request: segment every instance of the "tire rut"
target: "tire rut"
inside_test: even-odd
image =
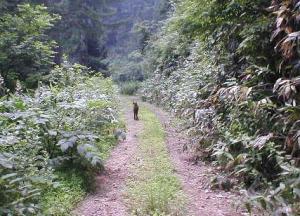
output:
[[[187,207],[188,212],[187,216],[234,216],[247,215],[244,210],[240,208],[236,208],[235,203],[240,197],[236,194],[229,192],[212,190],[209,188],[210,180],[214,170],[211,166],[201,163],[196,165],[191,162],[188,154],[183,151],[183,146],[190,141],[184,134],[176,132],[176,128],[171,126],[169,115],[159,108],[147,103],[142,104],[149,107],[151,111],[155,113],[161,122],[165,126],[166,136],[166,142],[171,160],[174,166],[174,171],[182,183],[183,190],[188,200]],[[127,135],[126,140],[120,143],[115,147],[105,165],[105,172],[98,176],[96,180],[97,187],[93,194],[88,195],[78,206],[72,213],[78,216],[125,216],[129,215],[124,196],[124,191],[126,186],[126,182],[133,174],[131,169],[134,165],[136,156],[136,151],[138,144],[138,139],[137,135],[142,131],[143,125],[141,121],[134,121],[131,104],[125,101],[130,101],[134,98],[122,98],[122,103],[125,108],[125,118],[127,129]]]
[[[105,171],[100,175],[96,177],[96,187],[95,191],[84,199],[72,213],[72,215],[83,216],[124,216],[128,215],[127,208],[124,199],[124,190],[126,186],[126,181],[131,174],[130,167],[135,154],[138,143],[137,135],[142,131],[143,126],[141,121],[134,121],[132,111],[131,104],[127,103],[126,99],[122,98],[122,104],[124,111],[127,130],[126,136],[126,140],[121,142],[113,149],[109,158],[105,163]]]
[[[170,121],[169,114],[157,107],[150,104],[146,104],[157,116],[165,127],[166,135],[166,142],[171,159],[178,177],[181,181],[184,192],[188,200],[187,208],[189,216],[236,216],[247,215],[244,209],[239,208],[236,204],[239,204],[240,196],[234,193],[217,190],[210,190],[210,179],[214,172],[214,168],[203,163],[194,164],[190,159],[191,158],[187,153],[183,151],[183,146],[188,144],[189,140],[186,135],[180,133],[171,125]]]

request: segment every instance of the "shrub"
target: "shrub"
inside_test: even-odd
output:
[[[160,33],[153,37],[145,51],[145,66],[150,78],[144,83],[141,91],[144,99],[158,103],[182,118],[186,119],[186,127],[193,140],[191,147],[196,154],[202,154],[236,176],[248,191],[249,199],[246,206],[258,206],[272,214],[292,215],[298,210],[299,198],[299,145],[300,141],[299,122],[299,54],[298,46],[299,26],[296,18],[299,10],[299,1],[251,1],[247,0],[239,1],[205,1],[185,0],[175,4],[175,11],[165,23]],[[270,11],[277,16],[276,22]]]
[[[54,173],[58,176],[57,180],[59,183],[55,188],[51,187],[45,191],[41,200],[41,208],[44,214],[49,215],[69,215],[73,208],[82,198],[86,194],[84,180],[79,172],[69,171],[65,171],[61,172]]]
[[[24,215],[37,214],[41,211],[39,199],[47,191],[52,190],[57,182],[53,170],[72,170],[79,171],[83,181],[91,181],[93,177],[103,166],[101,155],[103,150],[99,147],[100,140],[108,136],[107,129],[116,127],[118,123],[117,119],[116,90],[111,80],[96,76],[89,77],[87,68],[80,65],[71,65],[66,62],[60,67],[56,67],[50,74],[50,87],[41,83],[33,95],[25,95],[20,93],[2,98],[0,102],[0,139],[1,143],[0,150],[0,176],[1,214]],[[64,187],[56,190],[63,191]],[[73,198],[78,200],[78,195]]]
[[[128,95],[134,95],[138,90],[140,86],[140,82],[136,81],[129,81],[127,82],[121,83],[120,86],[120,90],[121,94]]]

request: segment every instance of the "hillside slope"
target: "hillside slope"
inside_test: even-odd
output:
[[[266,0],[254,1],[208,1],[182,0],[173,5],[175,11],[166,21],[160,32],[152,37],[146,49],[143,68],[150,78],[145,82],[142,92],[144,99],[161,105],[186,120],[188,132],[194,139],[194,143],[188,147],[200,158],[205,158],[223,167],[225,176],[234,175],[248,191],[244,194],[250,198],[246,205],[250,210],[252,206],[258,206],[270,212],[281,214],[293,215],[299,212],[299,181],[300,177],[299,162],[300,153],[299,148],[299,78],[299,60],[298,44],[299,26],[298,13],[299,1],[270,1]]]

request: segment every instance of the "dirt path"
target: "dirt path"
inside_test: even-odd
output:
[[[134,121],[131,109],[131,105],[122,100],[122,105],[125,112],[125,119],[127,127],[127,131],[126,140],[120,143],[112,152],[109,159],[105,162],[105,172],[101,175],[97,177],[96,183],[97,187],[95,193],[90,195],[78,205],[78,207],[73,214],[80,216],[124,216],[128,215],[126,207],[123,201],[123,193],[126,185],[126,181],[131,173],[130,167],[133,162],[132,159],[138,143],[137,136],[142,130],[142,122]]]
[[[175,171],[182,183],[183,189],[188,199],[188,205],[187,207],[189,216],[233,216],[246,215],[241,209],[237,210],[237,206],[233,205],[238,204],[237,199],[238,199],[237,195],[229,192],[221,191],[213,191],[209,188],[211,175],[213,177],[213,169],[203,163],[199,164],[195,164],[189,160],[190,156],[183,151],[183,147],[189,140],[182,134],[178,133],[174,127],[172,127],[170,121],[168,113],[167,113],[156,107],[148,104],[147,106],[155,113],[165,127],[167,138],[166,140],[171,159],[175,167]]]
[[[229,192],[219,191],[213,191],[209,189],[209,185],[210,179],[213,169],[207,165],[201,164],[193,165],[187,154],[183,152],[183,145],[189,140],[182,134],[177,133],[175,129],[171,126],[168,114],[160,109],[151,105],[145,103],[144,105],[150,108],[157,116],[166,129],[167,138],[166,143],[175,169],[174,170],[181,182],[185,194],[188,199],[188,216],[235,216],[244,215],[241,211],[237,212],[233,205],[237,196]],[[112,152],[110,157],[105,164],[106,170],[103,174],[97,177],[97,188],[94,194],[89,195],[86,199],[79,204],[77,209],[73,211],[73,215],[88,216],[124,216],[129,215],[123,198],[126,181],[132,174],[130,168],[135,164],[134,158],[138,144],[138,140],[137,135],[142,131],[143,127],[142,121],[133,121],[131,105],[126,103],[123,97],[122,101],[125,111],[125,119],[127,127],[127,139],[119,144]],[[132,99],[127,99],[127,101],[132,101]]]

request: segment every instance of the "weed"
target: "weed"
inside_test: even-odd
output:
[[[140,155],[139,163],[134,168],[135,172],[135,176],[128,184],[128,191],[127,193],[129,200],[131,210],[134,215],[184,215],[184,209],[185,199],[182,193],[181,186],[179,181],[173,173],[173,167],[170,161],[165,144],[165,135],[162,126],[155,115],[149,110],[142,107],[141,112],[142,119],[144,123],[144,131],[139,136],[139,141],[140,145],[138,151],[140,152],[136,155]]]
[[[59,184],[56,188],[51,188],[46,191],[45,192],[42,197],[41,204],[42,210],[45,215],[56,215],[65,216],[69,215],[74,206],[84,197],[85,193],[84,184],[84,180],[81,175],[77,172],[72,171],[67,173],[57,172]]]

